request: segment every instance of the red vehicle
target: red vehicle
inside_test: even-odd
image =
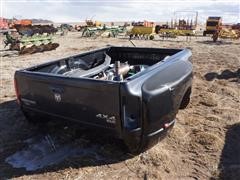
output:
[[[1,18],[0,16],[0,30],[4,30],[9,29],[9,28],[8,24],[7,19]]]

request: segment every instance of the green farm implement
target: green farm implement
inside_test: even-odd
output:
[[[96,37],[100,36],[105,37],[116,37],[119,33],[123,33],[126,32],[126,28],[125,27],[117,26],[100,26],[98,27],[86,27],[83,31],[82,36],[85,37]]]
[[[46,25],[44,26],[38,25],[34,26],[30,25],[31,26],[24,26],[18,27],[17,26],[16,31],[9,32],[5,32],[6,39],[4,40],[5,46],[9,46],[9,50],[14,50],[19,52],[19,54],[30,54],[38,52],[48,51],[56,49],[59,45],[58,43],[53,43],[53,38],[54,34],[56,31],[54,27]]]

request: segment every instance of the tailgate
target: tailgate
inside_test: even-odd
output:
[[[116,126],[120,126],[119,113],[119,83],[99,81],[86,79],[71,78],[54,76],[49,76],[42,74],[23,72],[16,72],[15,77],[17,84],[20,97],[20,101],[23,108],[37,111],[51,115],[91,125],[101,126],[105,128],[115,128]]]

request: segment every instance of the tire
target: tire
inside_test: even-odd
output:
[[[130,34],[129,36],[129,40],[131,40],[133,38],[133,34]]]
[[[218,32],[215,32],[212,37],[214,43],[215,42],[218,40],[219,34]]]
[[[154,35],[150,35],[149,38],[151,40],[155,39],[154,38]]]
[[[206,36],[206,31],[204,31],[203,34],[203,36]]]

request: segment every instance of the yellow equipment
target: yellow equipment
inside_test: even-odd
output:
[[[219,34],[219,37],[222,38],[223,38],[238,39],[239,37],[238,33],[234,30],[228,29],[222,29]]]
[[[195,30],[186,30],[182,29],[184,30],[174,29],[160,29],[159,32],[159,34],[164,34],[164,33],[168,34],[172,34],[174,36],[194,36],[195,34]]]
[[[150,27],[138,26],[134,26],[131,31],[132,34],[139,34],[140,35],[151,34],[155,33],[155,27]]]
[[[95,21],[94,23],[91,19],[89,20],[85,20],[86,23],[88,27],[99,27],[103,24],[99,21]]]
[[[203,36],[206,36],[207,34],[211,34],[213,35],[214,33],[222,28],[222,18],[220,17],[208,17],[207,21],[206,22],[206,29],[203,33]]]
[[[218,38],[227,39],[238,39],[240,38],[240,34],[235,30],[229,29],[222,29],[220,30],[215,32],[212,37],[214,43],[215,42],[218,40]]]
[[[96,27],[101,26],[102,26],[102,23],[99,21],[95,21],[95,25]]]
[[[155,29],[155,27],[151,27],[139,26],[134,26],[129,33],[130,37],[130,38],[134,36],[143,36],[147,38],[150,38],[151,40],[154,39]]]

